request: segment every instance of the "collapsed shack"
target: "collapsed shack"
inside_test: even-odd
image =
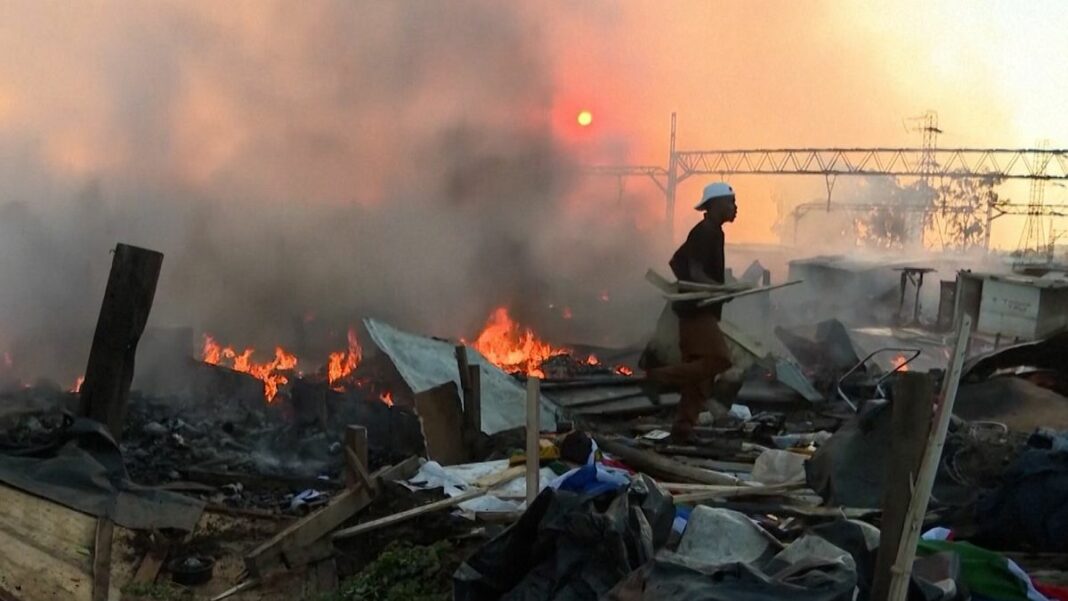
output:
[[[96,377],[93,390],[110,390],[87,407],[81,395],[43,386],[3,391],[0,434],[0,598],[27,601],[42,599],[551,599],[869,599],[1064,598],[1068,503],[1068,424],[1064,335],[965,357],[958,337],[925,338],[917,360],[880,358],[882,333],[831,322],[776,331],[772,342],[725,322],[737,385],[717,391],[728,415],[703,414],[695,441],[682,444],[667,437],[675,394],[649,399],[640,379],[563,354],[543,363],[544,381],[504,372],[470,347],[416,335],[369,318],[363,325],[381,353],[359,367],[360,386],[340,389],[314,377],[296,377],[268,404],[261,383],[249,375],[184,357],[167,395],[131,391],[126,349],[136,344],[145,323],[126,324],[124,344],[99,345],[120,368]],[[595,349],[607,364],[637,366],[641,349]],[[660,324],[670,334],[670,314]]]

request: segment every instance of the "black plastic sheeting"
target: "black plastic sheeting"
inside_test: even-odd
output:
[[[1068,451],[1032,449],[1022,453],[1007,471],[999,488],[979,498],[976,511],[977,532],[972,541],[989,548],[1025,550],[1041,552],[1062,553],[1068,552],[1068,491]]]
[[[623,491],[592,496],[546,489],[534,501],[517,523],[489,542],[457,570],[454,576],[454,600],[459,601],[581,601],[598,599],[629,574],[651,560],[658,549],[665,545],[670,535],[675,513],[672,499],[645,476],[640,476]]]
[[[666,599],[675,599],[689,601],[772,601],[786,599],[793,601],[852,601],[854,597],[855,573],[847,569],[825,569],[821,566],[782,577],[775,576],[750,564],[734,563],[719,565],[702,564],[674,553],[662,552],[654,561],[633,574],[605,597],[606,601],[652,601]]]
[[[823,444],[805,465],[807,485],[816,492],[829,505],[863,508],[881,508],[883,499],[891,439],[890,425],[892,410],[891,405],[883,400],[873,400],[864,404],[859,414],[847,422],[829,439]],[[953,505],[964,505],[974,501],[975,491],[954,483],[940,467],[933,494],[938,503]],[[943,456],[956,453],[953,439],[947,441]]]
[[[204,508],[204,502],[178,494],[137,485],[131,482],[123,464],[121,452],[108,431],[101,423],[79,417],[74,420],[61,439],[50,446],[9,452],[0,455],[0,481],[19,489],[91,515],[109,518],[117,524],[132,529],[156,529],[169,528],[192,532]]]

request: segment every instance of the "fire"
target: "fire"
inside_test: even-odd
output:
[[[532,377],[545,378],[544,372],[540,368],[541,364],[552,356],[569,353],[568,349],[554,347],[538,339],[532,330],[521,326],[511,319],[506,308],[500,307],[493,312],[472,346],[491,362],[509,372],[521,372]]]
[[[224,347],[217,343],[212,336],[205,334],[202,352],[202,360],[207,363],[226,366],[236,371],[247,373],[264,382],[264,395],[268,403],[272,402],[277,394],[279,386],[288,383],[288,377],[279,372],[294,369],[299,361],[296,356],[287,352],[280,346],[275,346],[274,360],[263,363],[256,363],[252,357],[255,351],[250,347],[245,349],[239,356],[231,346]]]
[[[562,318],[566,320],[571,320],[573,317],[573,313],[570,307],[566,306],[562,308]]]
[[[590,355],[589,355],[586,361],[587,365],[593,366],[597,366],[600,362],[598,358],[593,354],[592,354]]]
[[[3,354],[3,362],[6,368],[11,368],[13,365],[13,361],[11,356],[9,352],[5,351]]]
[[[600,295],[599,296],[599,300],[603,302],[608,302],[610,301],[610,297],[607,291],[601,291]]]
[[[616,372],[621,375],[628,376],[633,375],[633,370],[629,367],[625,365],[620,365],[616,367]]]
[[[893,365],[893,370],[905,372],[910,370],[906,364],[907,360],[904,355],[897,355],[892,359]]]
[[[343,389],[338,383],[351,374],[358,366],[362,358],[362,349],[359,343],[354,329],[350,328],[347,335],[348,343],[347,351],[331,353],[328,360],[328,380],[332,389],[339,391]]]
[[[75,382],[70,389],[69,392],[76,393],[80,393],[80,390],[85,380],[85,375],[77,377]]]
[[[391,391],[387,391],[379,396],[379,400],[388,406],[393,406],[393,399]]]
[[[589,126],[592,122],[593,118],[591,112],[587,110],[583,110],[578,113],[576,120],[578,124],[583,127]]]

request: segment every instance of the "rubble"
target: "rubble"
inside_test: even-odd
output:
[[[86,417],[77,395],[46,384],[7,391],[0,421],[0,541],[24,554],[0,560],[0,592],[22,601],[53,598],[88,599],[103,590],[148,596],[181,593],[196,599],[448,599],[773,599],[787,596],[821,600],[883,598],[903,582],[929,599],[950,599],[976,585],[974,557],[998,564],[998,578],[1020,578],[1000,551],[1062,553],[1065,409],[1063,334],[991,352],[983,341],[975,342],[969,361],[953,365],[954,340],[942,334],[848,325],[838,320],[775,330],[771,340],[724,321],[735,368],[711,390],[725,409],[702,414],[692,440],[672,440],[668,432],[677,394],[649,398],[642,377],[621,375],[641,350],[570,346],[509,372],[466,344],[407,333],[379,320],[363,322],[380,354],[365,356],[352,330],[347,352],[334,353],[324,370],[304,375],[288,369],[269,394],[254,375],[186,358],[181,374],[144,381],[169,381],[169,392],[129,391],[117,433]],[[37,515],[50,515],[73,534],[64,538]],[[1010,583],[1036,592],[1045,585],[1023,577]],[[921,530],[926,533],[910,559],[903,551]],[[928,496],[916,474],[934,478]],[[947,531],[965,542],[935,543]],[[113,409],[101,400],[100,414],[113,418]]]

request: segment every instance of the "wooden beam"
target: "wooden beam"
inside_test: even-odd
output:
[[[930,431],[904,524],[892,570],[890,590],[887,598],[891,601],[904,601],[907,596],[916,549],[944,446],[949,424],[951,419],[971,330],[971,317],[965,314],[959,323],[956,347],[944,380],[934,427]]]
[[[524,466],[514,466],[497,473],[486,476],[476,481],[473,488],[459,495],[351,527],[334,533],[332,537],[334,541],[351,538],[367,532],[400,523],[420,516],[429,513],[458,505],[468,500],[484,496],[497,486],[507,483],[523,474],[525,470]]]
[[[390,482],[398,480],[407,480],[414,476],[419,470],[422,463],[419,457],[411,456],[397,464],[379,469],[372,475],[372,479],[378,487],[385,482]]]
[[[889,591],[892,564],[895,560],[916,474],[919,470],[926,441],[929,434],[934,398],[934,385],[929,375],[917,372],[903,372],[896,377],[894,385],[890,435],[890,445],[884,468],[886,474],[882,507],[881,536],[874,575],[871,596],[872,601],[884,601]]]
[[[540,455],[540,380],[535,377],[529,377],[527,381],[527,407],[526,430],[526,487],[527,507],[531,504],[539,491]]]
[[[596,440],[600,448],[609,453],[618,457],[633,468],[659,478],[696,483],[705,484],[739,486],[744,485],[742,481],[735,477],[730,475],[710,470],[689,466],[651,452],[631,447],[615,439],[603,436],[596,436]]]
[[[120,438],[133,375],[136,350],[150,313],[163,258],[159,252],[118,243],[115,249],[111,269],[99,315],[80,394],[82,414],[106,425],[116,440]]]
[[[364,426],[356,425],[348,425],[345,431],[344,438],[344,445],[346,449],[351,449],[359,460],[359,464],[365,468],[368,466],[368,444],[367,431]],[[356,485],[359,480],[358,475],[353,470],[352,466],[346,465],[346,484],[351,487]]]
[[[255,549],[245,557],[245,566],[250,575],[257,578],[262,577],[268,568],[283,561],[283,557],[289,549],[297,550],[311,545],[324,536],[334,530],[351,517],[371,503],[373,499],[367,487],[361,486],[355,489],[345,489],[335,496],[328,505],[295,522]],[[290,558],[289,564],[297,563]]]
[[[112,544],[114,524],[109,518],[101,517],[97,521],[94,545],[92,567],[93,582],[92,601],[107,601],[109,595],[111,571]]]

